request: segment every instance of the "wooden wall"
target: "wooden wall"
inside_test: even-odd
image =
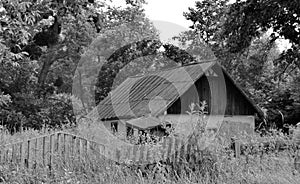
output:
[[[208,106],[208,113],[214,115],[255,115],[255,109],[242,93],[238,89],[228,77],[224,75],[224,79],[222,76],[221,70],[215,69],[209,71],[198,80],[192,88],[191,88],[168,108],[167,114],[186,114],[186,112],[190,110],[188,106],[192,103],[197,103],[201,102],[205,100]]]
[[[226,110],[225,114],[230,115],[253,115],[257,112],[256,111],[249,101],[245,98],[235,85],[225,76],[226,81],[227,95],[227,101]]]

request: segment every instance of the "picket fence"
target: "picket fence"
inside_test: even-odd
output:
[[[47,167],[51,168],[59,158],[59,162],[63,161],[70,162],[76,161],[84,159],[88,159],[91,157],[107,159],[120,163],[133,164],[145,164],[154,163],[160,160],[167,160],[171,162],[180,162],[183,157],[188,161],[197,162],[197,160],[201,159],[202,155],[196,154],[197,150],[191,145],[178,138],[170,137],[164,138],[159,145],[158,149],[154,149],[156,146],[142,145],[135,145],[131,146],[126,149],[116,149],[114,150],[110,149],[105,145],[87,139],[83,137],[65,132],[57,132],[46,135],[2,146],[0,150],[0,164],[13,164],[22,167],[32,168],[43,167]],[[235,149],[236,155],[239,156],[240,152],[240,145],[236,144]]]
[[[93,152],[101,153],[105,150],[105,146],[89,140],[79,136],[64,132],[57,132],[46,135],[10,144],[5,145],[0,147],[0,164],[13,164],[18,166],[31,168],[39,166],[45,167],[46,166],[51,167],[57,158],[64,159],[74,160],[74,158],[82,158]]]

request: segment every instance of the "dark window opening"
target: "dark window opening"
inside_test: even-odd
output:
[[[127,137],[132,137],[134,133],[134,129],[131,127],[127,127]]]
[[[111,129],[113,133],[116,133],[118,130],[118,122],[111,122]]]

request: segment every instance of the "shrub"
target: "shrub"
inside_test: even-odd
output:
[[[76,124],[76,120],[73,111],[71,100],[71,96],[67,94],[61,94],[53,95],[46,99],[42,99],[36,98],[34,95],[16,94],[15,95],[13,102],[0,109],[0,121],[12,134],[23,129],[30,128],[36,129],[38,130],[44,128],[60,128],[66,125],[72,126]]]

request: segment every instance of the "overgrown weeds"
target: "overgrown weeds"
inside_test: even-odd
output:
[[[215,137],[205,130],[206,125],[201,117],[190,134],[186,138],[186,143],[189,148],[188,151],[175,162],[170,159],[163,160],[156,163],[143,165],[132,165],[120,164],[102,157],[97,154],[78,158],[69,157],[69,159],[57,157],[55,163],[51,168],[47,167],[39,167],[35,169],[22,168],[16,165],[9,163],[0,166],[0,181],[4,183],[92,183],[121,183],[125,184],[144,183],[176,183],[180,184],[201,183],[228,183],[232,184],[239,183],[256,183],[267,184],[271,183],[294,184],[298,184],[300,180],[300,176],[299,172],[295,170],[294,159],[299,151],[289,135],[283,134],[281,131],[273,130],[263,136],[259,134],[251,135],[245,135],[241,137],[242,145],[241,156],[237,158],[227,141],[223,139]],[[11,142],[32,137],[43,134],[43,132],[28,130],[22,133],[18,133],[12,136],[7,133],[1,132],[1,145]],[[178,148],[178,153],[182,150]]]

